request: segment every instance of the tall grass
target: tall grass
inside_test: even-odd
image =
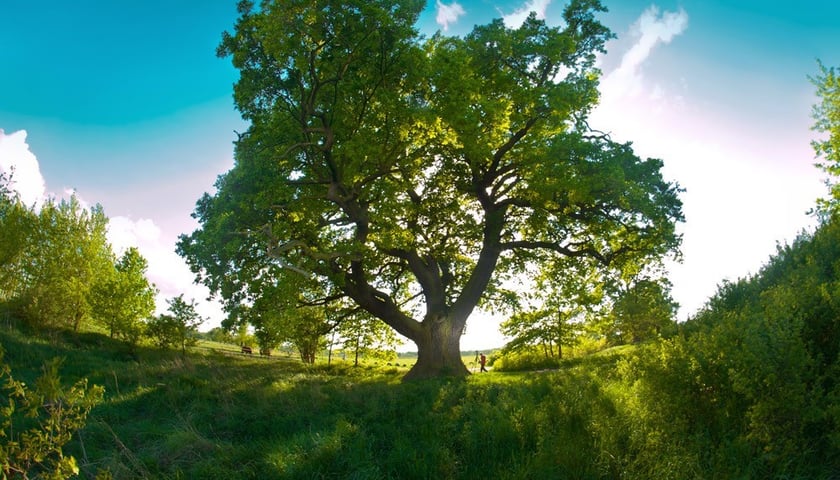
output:
[[[8,359],[17,371],[32,371],[46,358],[65,356],[63,376],[68,382],[83,377],[106,388],[106,400],[92,412],[87,426],[65,450],[76,457],[86,478],[107,470],[115,479],[240,478],[295,479],[299,478],[412,479],[540,478],[601,479],[624,478],[725,478],[736,470],[731,466],[710,465],[704,458],[702,439],[657,438],[656,426],[638,416],[647,410],[636,408],[626,363],[632,361],[633,348],[564,362],[559,370],[539,373],[488,373],[461,379],[402,383],[400,379],[408,367],[352,367],[346,364],[308,366],[288,359],[251,357],[202,347],[185,354],[142,348],[129,352],[103,335],[59,336],[40,340],[3,328],[0,333]],[[743,467],[754,453],[733,446],[734,461]]]

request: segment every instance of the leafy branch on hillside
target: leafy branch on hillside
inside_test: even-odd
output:
[[[816,165],[827,173],[830,177],[826,182],[830,190],[831,200],[821,199],[818,204],[818,210],[824,213],[828,212],[837,207],[840,200],[840,183],[836,182],[840,174],[840,80],[835,69],[819,63],[820,74],[810,79],[817,88],[816,92],[819,102],[813,106],[813,111],[812,115],[815,121],[812,129],[817,132],[827,134],[825,138],[812,140],[812,146],[819,160]]]
[[[71,440],[73,434],[84,427],[88,415],[92,408],[102,400],[105,388],[98,385],[88,386],[87,379],[80,380],[68,389],[62,387],[58,371],[62,361],[58,357],[43,365],[43,374],[35,382],[34,388],[28,387],[25,383],[13,378],[10,367],[3,361],[3,352],[0,348],[0,377],[3,383],[1,388],[5,393],[0,401],[0,465],[3,478],[43,478],[53,480],[61,480],[78,474],[79,470],[74,457],[64,455],[62,447]]]

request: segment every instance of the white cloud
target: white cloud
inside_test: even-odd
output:
[[[111,244],[114,251],[119,255],[132,246],[139,248],[140,245],[156,245],[159,241],[161,234],[160,228],[150,219],[142,219],[134,221],[129,218],[121,216],[115,216],[109,220],[108,236],[108,240]]]
[[[90,209],[91,204],[83,199],[74,188],[63,188],[63,196],[47,191],[45,181],[40,169],[40,164],[35,154],[29,150],[29,146],[26,142],[27,131],[20,130],[7,135],[4,130],[0,128],[0,172],[11,178],[10,188],[18,194],[25,205],[32,206],[39,210],[41,205],[49,198],[68,199],[75,194],[81,208]]]
[[[510,28],[517,28],[521,26],[530,14],[531,12],[535,12],[538,19],[544,19],[546,15],[546,11],[552,0],[530,0],[520,8],[509,14],[502,16],[505,25]]]
[[[449,25],[454,23],[462,16],[466,13],[461,5],[455,1],[449,5],[444,4],[439,0],[436,3],[437,8],[436,23],[442,27],[444,31],[448,29]]]
[[[116,254],[120,255],[131,246],[136,247],[148,262],[147,278],[158,287],[159,293],[156,301],[158,313],[165,311],[168,306],[165,300],[183,293],[186,300],[196,299],[198,313],[209,320],[202,328],[210,328],[219,324],[224,315],[218,302],[210,302],[206,300],[209,292],[205,286],[193,284],[194,276],[183,259],[176,254],[174,244],[164,240],[161,229],[150,219],[133,220],[123,216],[116,216],[109,219],[107,238]],[[27,131],[21,130],[8,135],[0,128],[0,171],[13,174],[12,187],[27,205],[40,206],[48,196],[47,191],[37,158],[26,142]],[[62,199],[75,195],[83,208],[90,209],[90,204],[74,189],[64,187]]]
[[[168,306],[165,300],[184,294],[185,300],[195,299],[198,313],[209,320],[201,328],[206,329],[218,326],[224,315],[220,303],[212,301],[206,301],[210,291],[205,287],[194,283],[194,276],[183,259],[176,254],[174,245],[165,241],[160,228],[150,219],[133,220],[122,215],[110,218],[107,238],[116,254],[120,255],[131,246],[137,247],[139,251],[148,262],[147,278],[159,289],[156,304],[158,313],[166,312]]]
[[[802,229],[813,225],[814,219],[805,215],[821,188],[820,172],[810,166],[809,129],[810,120],[806,112],[785,118],[782,128],[761,122],[750,124],[728,112],[718,112],[706,99],[675,95],[659,85],[657,76],[641,74],[655,47],[668,43],[687,28],[688,16],[685,11],[661,13],[654,6],[643,13],[634,26],[637,41],[622,56],[620,66],[606,75],[601,84],[602,102],[590,115],[590,126],[609,132],[615,141],[631,141],[638,156],[664,159],[663,175],[667,180],[679,182],[686,190],[681,196],[686,222],[678,227],[684,235],[682,264],[669,266],[674,298],[682,305],[680,318],[694,313],[716,290],[718,283],[727,278],[733,280],[756,272],[775,250],[776,242],[790,240]]]
[[[29,146],[26,142],[27,133],[24,129],[7,135],[4,130],[0,128],[0,171],[12,177],[11,188],[18,193],[22,201],[29,206],[40,205],[45,197],[45,182],[40,170],[36,156],[29,150]]]
[[[674,37],[684,32],[688,25],[688,15],[685,10],[681,9],[677,12],[666,11],[660,15],[658,7],[652,6],[645,10],[631,29],[631,34],[638,39],[635,43],[622,57],[620,65],[604,77],[601,82],[602,95],[607,102],[611,97],[634,97],[640,95],[643,90],[642,66],[657,45],[670,43]]]
[[[657,6],[652,6],[643,12],[630,29],[636,41],[622,54],[619,66],[606,74],[601,80],[599,89],[601,96],[600,103],[590,116],[591,126],[601,130],[619,132],[625,141],[630,140],[636,141],[637,135],[649,136],[651,122],[662,122],[662,125],[678,125],[682,115],[686,114],[686,101],[682,96],[672,94],[656,82],[646,79],[642,73],[645,63],[650,57],[655,47],[669,43],[686,29],[688,24],[688,14],[682,9],[677,12],[660,12]]]

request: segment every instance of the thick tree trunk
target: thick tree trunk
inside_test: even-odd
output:
[[[475,266],[457,298],[453,303],[447,304],[447,286],[452,277],[447,264],[430,256],[423,257],[415,251],[391,250],[391,254],[407,263],[423,290],[427,311],[425,318],[420,322],[402,312],[396,302],[389,295],[374,288],[367,281],[368,275],[361,261],[354,261],[350,271],[345,273],[343,284],[344,292],[363,308],[393,328],[399,333],[414,341],[418,349],[418,361],[403,379],[410,380],[434,377],[463,377],[470,374],[460,357],[460,339],[467,319],[477,305],[488,286],[502,250],[500,240],[504,220],[505,208],[499,208],[487,213],[483,245]]]
[[[416,363],[404,378],[404,380],[413,380],[436,377],[463,377],[470,374],[461,358],[460,345],[460,338],[463,328],[462,322],[456,322],[450,317],[439,317],[432,321],[423,322],[420,335],[413,339],[418,349],[418,359]]]

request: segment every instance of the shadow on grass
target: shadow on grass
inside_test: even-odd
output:
[[[605,440],[605,431],[617,424],[616,409],[593,377],[573,369],[539,374],[486,374],[458,380],[399,381],[406,370],[340,366],[311,368],[299,363],[211,353],[183,355],[141,347],[129,355],[124,346],[102,335],[84,334],[68,339],[43,340],[2,332],[3,346],[17,357],[16,366],[27,365],[35,374],[45,358],[66,357],[62,375],[68,383],[81,376],[106,387],[106,400],[92,412],[86,428],[65,450],[78,459],[84,474],[92,478],[98,470],[109,470],[116,479],[151,478],[357,478],[361,479],[560,478],[610,478],[617,470],[607,454],[621,457],[620,440]]]
[[[287,479],[310,478],[402,479],[551,478],[567,479],[656,478],[769,478],[760,457],[734,433],[725,437],[733,444],[718,446],[700,431],[686,430],[673,414],[697,414],[657,402],[661,390],[642,391],[625,370],[637,368],[620,349],[564,362],[558,371],[522,373],[489,373],[458,380],[399,381],[406,369],[356,368],[344,365],[309,367],[298,362],[274,361],[202,350],[186,354],[141,347],[129,354],[120,343],[101,335],[56,333],[46,339],[0,328],[0,338],[15,373],[36,377],[44,360],[57,356],[66,358],[61,373],[66,384],[83,377],[106,388],[105,401],[94,409],[85,428],[64,450],[75,457],[87,479],[104,469],[117,478]],[[833,478],[822,475],[789,475],[784,478]],[[802,463],[785,469],[809,472]],[[714,463],[725,455],[726,465]]]
[[[551,476],[565,478],[600,478],[594,438],[585,412],[608,401],[589,402],[598,389],[580,393],[582,385],[572,382],[557,386],[557,378],[545,377],[496,384],[488,380],[435,380],[400,383],[401,373],[376,370],[350,369],[335,371],[279,368],[237,359],[204,358],[170,362],[145,371],[149,383],[135,382],[137,391],[116,397],[95,411],[96,421],[84,431],[87,457],[92,467],[109,469],[118,478],[155,478],[181,475],[190,478],[531,478]]]

